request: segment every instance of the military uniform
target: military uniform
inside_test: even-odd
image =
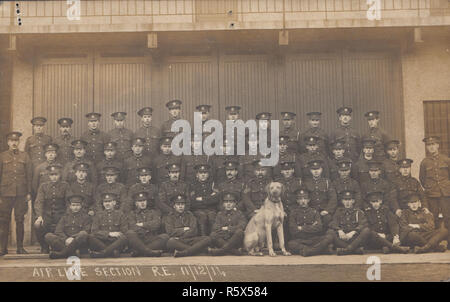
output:
[[[170,117],[172,118],[170,118],[162,123],[161,130],[161,136],[163,136],[167,133],[172,132],[171,130],[172,124],[176,121],[180,119],[180,117],[176,118]],[[179,100],[173,100],[166,103],[166,108],[167,106],[168,110],[179,108],[181,108],[181,106],[182,102]]]
[[[384,178],[388,181],[392,183],[395,183],[400,176],[399,169],[398,160],[390,159],[392,158],[388,158],[383,160],[382,165],[383,166]]]
[[[47,160],[41,163],[36,167],[35,168],[33,173],[32,188],[33,195],[37,194],[37,190],[38,190],[40,184],[46,182],[50,181],[47,168],[52,165],[60,163],[59,159],[55,158],[57,159],[51,161]],[[45,153],[49,151],[53,151],[57,152],[58,150],[58,145],[50,143],[50,144],[45,145],[44,148]]]
[[[32,192],[31,183],[32,185],[32,163],[27,153],[11,149],[0,154],[0,195],[1,199],[0,206],[0,245],[1,247],[0,254],[7,254],[7,248],[12,209],[14,210],[16,225],[17,249],[22,248],[24,233],[24,216],[28,209],[28,205],[26,196]],[[12,132],[7,135],[8,140],[14,140],[18,141],[22,134],[18,132]]]
[[[93,130],[89,130],[85,132],[81,135],[80,139],[87,143],[86,148],[86,157],[91,160],[95,163],[99,161],[104,158],[104,145],[110,141],[110,136],[106,133],[98,129]],[[102,114],[96,113],[90,113],[85,116],[90,120],[99,120]]]
[[[334,132],[330,136],[330,142],[341,141],[344,143],[345,151],[345,156],[348,157],[354,161],[356,161],[359,157],[361,149],[361,138],[358,132],[354,129],[353,129],[351,125],[346,125],[340,124]],[[352,109],[348,107],[343,107],[336,110],[339,115],[345,114],[350,116]]]
[[[74,158],[72,142],[74,139],[72,135],[68,132],[67,133],[60,135],[53,139],[53,142],[59,146],[58,153],[58,158],[62,163],[66,163],[70,161]],[[73,120],[69,118],[62,118],[58,120],[58,124],[62,127],[69,127],[73,124]]]
[[[98,163],[96,167],[98,178],[97,184],[102,184],[106,183],[105,175],[103,171],[105,171],[105,168],[112,167],[116,168],[119,172],[117,180],[117,182],[123,182],[125,177],[121,172],[124,171],[124,162],[115,158],[109,160],[105,158]]]
[[[374,159],[378,161],[382,161],[386,159],[385,145],[390,139],[388,135],[383,130],[378,127],[369,128],[369,132],[362,136],[362,139],[369,139],[374,140]],[[379,111],[370,111],[366,113],[365,112],[365,116],[368,120],[373,119],[379,119]]]
[[[39,164],[45,161],[44,150],[44,146],[52,142],[52,137],[43,133],[35,134],[27,138],[25,143],[25,147],[24,151],[28,154],[33,164],[33,170]],[[32,125],[39,125],[44,126],[47,121],[47,119],[43,117],[36,117],[31,120]]]
[[[83,204],[83,210],[88,212],[91,211],[95,211],[95,191],[96,187],[93,183],[88,180],[81,181],[81,180],[76,179],[73,181],[69,182],[69,195],[80,195],[84,197]],[[77,170],[87,171],[91,168],[87,164],[83,163],[75,165],[74,169]]]
[[[353,174],[355,178],[360,184],[368,181],[370,177],[369,174],[369,165],[370,163],[375,161],[374,157],[373,156],[368,154],[364,154],[364,149],[368,148],[373,150],[375,145],[375,141],[367,139],[363,141],[363,151],[359,159],[352,166]]]
[[[328,135],[322,128],[318,127],[311,127],[306,130],[300,134],[299,141],[299,153],[303,153],[307,152],[305,141],[306,137],[310,137],[312,136],[321,138],[318,141],[318,152],[322,154],[327,157],[329,153],[329,139]],[[320,112],[308,112],[307,115],[309,119],[316,119],[320,120],[321,114]]]
[[[299,146],[300,132],[296,127],[293,121],[293,124],[289,127],[285,127],[283,124],[280,130],[279,136],[287,136],[288,138],[288,149],[290,153],[294,153],[294,154],[299,152]],[[296,115],[295,113],[291,112],[281,112],[282,119],[285,120],[294,120]]]
[[[295,192],[303,186],[302,179],[293,175],[291,177],[287,177],[281,176],[274,180],[283,184],[285,188],[285,197],[283,198],[284,202],[284,210],[289,214],[291,209],[293,209],[296,205],[296,201]],[[290,162],[282,162],[280,165],[282,170],[289,169],[294,169],[294,163]]]
[[[189,196],[189,187],[187,183],[181,180],[175,181],[167,180],[160,185],[159,190],[159,197],[157,201],[157,206],[161,211],[165,215],[173,211],[173,205],[170,201],[173,197],[181,194],[184,196]],[[166,168],[170,171],[180,171],[179,165],[175,164],[171,164]],[[188,199],[186,208],[189,209],[190,203]]]
[[[232,178],[234,179],[227,179],[220,183],[218,183],[214,182],[214,186],[213,187],[215,191],[215,192],[219,193],[228,192],[232,192],[237,194],[238,198],[237,203],[238,201],[238,206],[241,210],[245,208],[240,202],[242,201],[243,195],[244,190],[246,185],[242,180],[243,179],[236,178]]]
[[[309,171],[308,162],[315,160],[319,160],[323,162],[322,166],[323,170],[322,174],[324,178],[329,178],[329,170],[327,157],[322,153],[318,151],[308,151],[301,154],[299,157],[300,166],[302,171],[301,174],[304,179],[312,177],[311,172]],[[320,138],[311,136],[310,137],[304,137],[305,145],[318,145],[318,141],[320,141]]]
[[[180,179],[183,180],[185,175],[185,166],[184,161],[182,156],[176,156],[171,153],[167,154],[160,153],[156,157],[154,161],[154,178],[156,183],[161,184],[169,180],[168,170],[168,166],[172,164],[177,164],[180,168]],[[163,137],[161,140],[161,145],[171,145],[172,137]]]
[[[211,165],[213,168],[213,173],[214,181],[218,183],[220,183],[226,180],[226,163],[232,161],[236,162],[236,163],[240,163],[240,160],[238,156],[234,155],[213,155],[211,158]],[[238,173],[237,177],[240,178],[243,174],[242,166],[239,164],[236,167],[238,171]]]
[[[129,186],[139,182],[138,177],[138,169],[144,167],[149,168],[153,168],[154,162],[153,164],[153,159],[149,156],[145,155],[142,153],[138,155],[134,153],[124,161],[123,169],[124,169],[125,180],[124,183]],[[142,138],[135,138],[132,144],[137,145],[144,146],[144,142]]]
[[[410,175],[408,176],[401,176],[397,177],[394,183],[394,186],[396,190],[396,196],[400,209],[407,209],[408,207],[406,200],[406,197],[413,193],[418,194],[422,203],[422,207],[429,209],[429,204],[428,206],[427,198],[421,185],[418,180]],[[412,159],[404,159],[398,161],[399,167],[411,167]]]
[[[210,158],[209,156],[204,154],[198,155],[194,155],[193,151],[192,150],[192,155],[183,155],[183,161],[185,168],[185,175],[184,180],[189,181],[195,179],[195,166],[202,164],[210,164]],[[211,178],[213,178],[213,175],[210,175]]]
[[[359,183],[355,180],[349,176],[346,178],[339,177],[332,182],[332,183],[336,191],[337,196],[339,196],[346,191],[350,191],[353,192],[355,201],[355,207],[358,208],[363,209],[364,203],[362,199],[360,187]],[[339,163],[338,168],[344,170],[350,169],[351,165],[350,161],[343,161]]]
[[[281,163],[285,162],[289,162],[293,163],[294,172],[297,177],[301,177],[302,175],[302,169],[298,155],[296,153],[289,151],[281,152],[281,150],[280,149],[278,164],[274,166],[273,165],[272,174],[273,178],[277,178],[281,177]],[[283,144],[288,144],[289,137],[287,136],[280,136],[280,140],[279,141],[280,145]]]
[[[142,124],[140,128],[134,133],[133,138],[140,138],[144,139],[145,143],[145,147],[144,152],[145,155],[150,155],[155,156],[158,152],[159,142],[161,135],[161,130],[154,126],[150,125]],[[152,116],[154,110],[150,107],[144,107],[138,111],[138,114],[141,118],[146,115]]]
[[[254,177],[254,167],[253,163],[261,158],[260,154],[255,155],[245,154],[247,155],[239,156],[239,165],[237,166],[241,167],[242,174],[239,178],[243,180],[245,183],[249,180]]]
[[[117,143],[117,157],[119,161],[123,160],[130,156],[132,152],[131,151],[131,142],[133,138],[133,133],[130,129],[124,128],[117,128],[117,127],[107,132],[111,142]],[[116,112],[111,115],[114,120],[120,121],[125,120],[126,114],[125,112]]]
[[[350,158],[346,157],[343,154],[341,157],[337,157],[333,154],[331,155],[333,156],[328,158],[328,166],[330,173],[330,179],[334,181],[335,179],[339,178],[339,163],[345,161],[349,162],[352,166],[353,162]],[[342,142],[338,141],[336,143],[335,141],[332,147],[332,154],[334,150],[343,150],[344,153],[344,145]],[[355,178],[352,171],[351,177],[352,176],[355,180]]]
[[[124,184],[115,182],[116,183],[105,183],[98,186],[95,191],[95,205],[96,211],[101,210],[102,206],[102,202],[101,197],[103,194],[112,193],[117,196],[117,203],[116,208],[122,210],[125,214],[129,212],[127,188]]]

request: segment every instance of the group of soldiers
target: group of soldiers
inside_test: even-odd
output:
[[[46,117],[36,117],[31,120],[34,134],[26,139],[24,152],[18,150],[22,133],[16,132],[7,133],[8,150],[0,154],[0,255],[7,254],[10,221],[13,208],[16,222],[17,253],[23,254],[24,220],[30,199],[35,233],[43,253],[48,253],[51,258],[61,258],[86,252],[92,257],[117,257],[126,250],[134,256],[160,256],[167,251],[178,257],[207,252],[212,255],[241,254],[245,228],[249,219],[258,212],[268,196],[266,186],[274,180],[285,185],[282,201],[286,214],[284,235],[291,252],[305,256],[332,253],[342,254],[364,253],[364,248],[380,249],[384,252],[421,253],[436,251],[444,252],[447,248],[450,211],[450,159],[439,153],[439,137],[424,138],[427,154],[420,166],[420,181],[411,176],[411,159],[401,157],[399,141],[391,138],[379,126],[380,112],[372,111],[366,113],[369,129],[363,136],[352,125],[352,107],[338,108],[339,125],[329,136],[320,126],[321,112],[308,112],[307,116],[310,127],[301,133],[295,125],[296,113],[281,112],[282,128],[279,134],[279,162],[273,166],[263,166],[261,159],[265,157],[258,153],[258,136],[246,136],[246,155],[235,155],[224,138],[223,155],[187,155],[175,156],[172,152],[172,122],[182,118],[180,99],[166,103],[170,117],[159,129],[152,124],[153,109],[147,106],[137,112],[141,119],[141,126],[135,133],[125,127],[127,112],[112,113],[115,127],[107,133],[100,129],[101,113],[86,113],[88,129],[79,139],[71,135],[72,118],[58,119],[60,135],[54,139],[45,133]],[[239,120],[241,107],[228,105],[225,109],[229,120]],[[256,117],[260,125],[270,128],[271,112],[261,112]],[[211,105],[200,105],[195,108],[201,112],[203,123],[210,118]],[[202,150],[202,141],[192,134],[191,150]]]

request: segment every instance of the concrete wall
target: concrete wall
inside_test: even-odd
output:
[[[425,157],[425,149],[422,140],[424,136],[424,121],[423,102],[434,100],[450,100],[450,37],[438,39],[425,36],[422,43],[416,43],[411,51],[402,55],[403,86],[405,117],[405,122],[406,152],[407,156],[414,160],[413,167],[413,174],[418,177],[420,161]]]

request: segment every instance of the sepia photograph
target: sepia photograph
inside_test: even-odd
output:
[[[229,298],[234,297],[274,297],[276,292],[258,282],[450,282],[450,0],[23,0],[0,2],[0,282],[177,282],[171,293],[175,297]]]

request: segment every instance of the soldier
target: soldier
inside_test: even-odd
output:
[[[362,155],[355,163],[352,167],[354,178],[361,184],[368,181],[370,177],[369,176],[369,162],[375,161],[373,156],[374,152],[375,141],[370,139],[363,140],[363,143]]]
[[[115,167],[112,166],[103,168],[102,174],[105,175],[106,182],[98,186],[95,190],[95,195],[94,199],[95,201],[95,205],[93,208],[94,211],[100,211],[102,208],[102,202],[101,195],[108,193],[114,193],[117,197],[116,203],[116,208],[122,210],[126,215],[131,208],[128,207],[129,203],[126,186],[122,183],[118,182],[118,179],[120,171]]]
[[[238,178],[243,174],[242,166],[240,164],[240,158],[236,155],[235,155],[233,150],[231,149],[230,142],[225,136],[223,139],[223,146],[219,146],[223,155],[215,154],[211,157],[211,165],[214,170],[214,181],[218,183],[224,182],[226,178],[226,167],[225,163],[229,161],[233,161],[238,163],[237,170],[238,168]]]
[[[157,206],[161,211],[163,215],[166,215],[173,211],[173,206],[170,202],[173,196],[177,195],[182,194],[188,198],[189,194],[189,188],[188,184],[180,179],[180,168],[179,164],[175,163],[167,165],[167,169],[169,172],[169,179],[161,184],[159,188],[159,197],[157,201]],[[190,203],[187,199],[187,208],[190,209]]]
[[[337,206],[337,198],[335,189],[332,183],[329,179],[322,176],[323,170],[323,160],[313,160],[308,163],[309,170],[312,176],[312,177],[304,180],[304,186],[309,192],[311,200],[310,206],[318,211],[321,216],[324,227],[328,227],[328,225],[332,218]]]
[[[354,207],[355,202],[353,192],[349,191],[345,191],[340,197],[343,207],[339,207],[336,211],[330,224],[330,229],[327,233],[332,234],[334,244],[337,248],[337,255],[358,254],[364,254],[364,246],[370,235],[370,230],[368,226],[367,220],[363,211]]]
[[[61,165],[53,165],[48,167],[47,167],[49,174],[50,181],[42,184],[39,187],[35,203],[35,209],[37,218],[34,224],[37,239],[41,246],[41,253],[48,254],[49,250],[48,244],[45,240],[45,235],[48,233],[54,233],[56,226],[61,218],[67,210],[66,203],[66,197],[71,195],[69,192],[69,184],[61,180]]]
[[[440,154],[439,149],[440,137],[431,136],[423,139],[425,143],[427,154],[426,158],[421,161],[420,168],[419,179],[422,185],[425,188],[429,209],[435,218],[435,222],[439,227],[438,220],[443,219],[447,229],[450,229],[450,160],[447,156]]]
[[[446,244],[442,241],[446,239],[448,235],[448,231],[446,228],[442,227],[435,228],[433,213],[427,213],[421,206],[421,201],[419,195],[415,193],[413,193],[406,197],[409,208],[402,212],[400,223],[400,239],[402,243],[414,248],[414,253],[424,253],[436,251],[439,252],[443,252],[447,249]]]
[[[370,235],[368,241],[368,246],[377,248],[382,247],[383,253],[387,254],[391,252],[406,253],[409,251],[409,247],[400,246],[399,227],[398,220],[388,207],[383,204],[383,192],[370,192],[367,197],[371,207],[365,211],[366,218],[367,218],[370,231]]]
[[[183,160],[185,167],[185,180],[190,181],[194,180],[196,175],[195,166],[202,164],[208,164],[210,158],[208,155],[202,154],[202,137],[199,135],[197,135],[192,132],[191,141],[191,155],[183,155]],[[200,154],[196,156],[196,150]]]
[[[306,189],[300,188],[295,191],[296,203],[299,205],[288,215],[289,232],[292,239],[288,241],[288,247],[292,252],[306,257],[307,256],[318,255],[332,248],[330,245],[333,241],[333,237],[330,233],[326,233],[321,220],[321,215],[313,208],[309,207],[310,198],[309,197],[309,193]]]
[[[196,112],[201,112],[202,123],[202,127],[210,118],[210,115],[211,105],[200,105],[196,106]]]
[[[352,128],[351,124],[352,114],[352,108],[348,107],[340,107],[337,111],[339,118],[339,125],[336,130],[332,133],[330,137],[330,141],[333,142],[340,140],[344,142],[345,152],[345,156],[349,158],[354,162],[356,162],[360,155],[360,143],[361,139],[360,136],[356,130]]]
[[[58,149],[58,145],[53,143],[49,143],[44,146],[44,154],[46,160],[38,165],[34,170],[32,184],[33,195],[36,195],[40,184],[49,181],[47,167],[55,164],[61,162],[57,159]]]
[[[169,180],[169,172],[167,168],[170,164],[175,164],[179,165],[180,169],[180,179],[184,179],[185,173],[185,166],[184,162],[183,157],[173,155],[171,147],[172,137],[168,136],[164,136],[166,137],[161,138],[160,147],[161,153],[157,155],[154,161],[154,169],[155,167],[154,175],[155,183],[160,184]]]
[[[223,206],[221,211],[219,211],[215,219],[215,222],[212,228],[212,232],[210,236],[211,240],[211,247],[208,247],[208,253],[215,256],[224,255],[230,253],[236,255],[240,255],[239,248],[241,247],[244,236],[244,232],[247,222],[244,214],[239,210],[236,207],[238,200],[238,195],[234,192],[222,192],[221,197]]]
[[[4,255],[8,253],[8,241],[12,209],[14,209],[16,228],[17,254],[23,254],[28,253],[23,249],[24,229],[24,216],[28,209],[28,200],[31,200],[32,184],[32,163],[27,153],[18,150],[20,137],[23,135],[19,132],[11,132],[6,135],[7,144],[10,149],[0,154],[0,195],[1,199],[0,206],[0,256]]]
[[[132,141],[132,145],[131,147],[132,151],[132,155],[125,160],[123,166],[125,178],[124,182],[128,187],[138,182],[138,178],[137,169],[143,167],[153,167],[153,158],[144,154],[144,149],[145,143],[143,138],[134,138]]]
[[[103,209],[94,216],[91,229],[91,233],[88,238],[90,253],[91,258],[119,257],[121,252],[126,245],[128,240],[125,235],[128,230],[128,224],[126,215],[122,211],[115,208],[116,207],[117,195],[110,193],[106,193],[102,195]]]
[[[400,142],[397,140],[391,140],[387,142],[386,141],[385,147],[388,158],[386,158],[382,161],[383,165],[383,168],[386,180],[387,180],[392,183],[394,183],[399,176],[400,176],[399,171],[398,161],[400,160],[399,152],[399,148]]]
[[[241,210],[245,207],[242,204],[243,192],[245,187],[245,183],[238,176],[238,163],[234,160],[227,160],[225,163],[225,169],[226,179],[220,183],[214,182],[213,188],[216,193],[222,193],[226,191],[229,192],[233,192],[237,194],[238,198],[238,205]]]
[[[133,196],[140,192],[146,192],[149,199],[157,202],[159,197],[159,189],[157,185],[151,182],[152,178],[152,171],[150,167],[143,167],[137,169],[138,176],[139,182],[131,186],[128,191],[127,204],[124,211],[126,213],[130,211],[134,208],[134,203]]]
[[[292,112],[281,112],[282,120],[282,127],[280,130],[280,139],[282,135],[283,136],[288,136],[288,151],[290,151],[290,153],[298,153],[299,147],[298,147],[300,135],[299,131],[295,125],[295,120],[296,114]]]
[[[73,181],[69,182],[69,186],[68,193],[69,196],[74,195],[79,195],[83,196],[84,200],[83,207],[83,211],[87,212],[90,216],[94,215],[96,210],[95,199],[95,185],[89,181],[88,177],[88,173],[90,169],[89,164],[83,163],[79,163],[74,166],[75,175],[76,179]]]
[[[137,112],[141,119],[141,126],[134,134],[133,138],[137,138],[137,137],[145,139],[145,143],[144,154],[149,155],[155,156],[158,152],[160,136],[161,136],[161,130],[158,128],[152,125],[152,119],[153,109],[150,107],[144,107]]]
[[[272,180],[268,175],[268,170],[272,167],[268,166],[263,166],[261,160],[256,160],[254,163],[255,168],[254,173],[254,177],[249,180],[246,184],[242,201],[242,205],[244,206],[246,215],[250,219],[261,207],[264,203],[264,201],[267,196],[266,187]]]
[[[113,167],[117,168],[119,172],[118,177],[118,182],[123,182],[124,177],[122,175],[121,171],[123,171],[124,161],[117,156],[117,146],[118,146],[116,142],[109,142],[104,145],[104,158],[96,164],[96,170],[98,177],[97,184],[102,184],[106,182],[104,171],[104,167]]]
[[[384,148],[389,139],[388,135],[379,127],[380,115],[379,111],[371,111],[367,112],[363,115],[367,118],[369,129],[368,133],[362,136],[362,140],[366,139],[370,139],[375,141],[374,146],[374,158],[378,161],[382,161],[386,159],[386,156]]]
[[[182,101],[178,100],[173,100],[166,103],[166,107],[168,108],[170,117],[167,121],[163,122],[162,126],[161,127],[161,136],[163,136],[167,133],[172,132],[171,128],[173,123],[177,120],[181,119],[181,114],[182,116],[181,109]]]
[[[321,117],[322,113],[320,112],[307,112],[308,119],[308,123],[310,127],[301,134],[299,140],[299,153],[303,153],[307,152],[306,143],[306,137],[310,137],[312,136],[321,138],[318,141],[318,147],[317,151],[322,154],[326,157],[328,157],[329,151],[328,152],[329,144],[329,138],[327,134],[320,126]]]
[[[83,197],[79,195],[68,196],[68,204],[69,206],[67,211],[61,218],[57,224],[54,233],[47,233],[45,236],[46,243],[51,247],[51,251],[49,255],[49,259],[54,259],[65,258],[76,255],[80,255],[79,249],[84,249],[88,247],[88,238],[91,226],[91,217],[82,211]]]
[[[86,149],[87,143],[82,140],[74,140],[72,143],[74,156],[73,160],[65,164],[62,176],[64,181],[70,183],[75,181],[76,177],[74,167],[81,163],[86,163],[89,167],[88,175],[87,176],[89,181],[95,186],[96,186],[98,179],[97,172],[95,168],[94,162],[86,158]]]
[[[170,238],[167,243],[167,249],[170,251],[174,251],[174,257],[181,257],[194,255],[206,249],[210,245],[211,241],[210,237],[206,236],[198,236],[197,221],[193,213],[188,210],[186,206],[187,201],[185,195],[181,194],[175,194],[170,200],[173,205],[174,210],[167,215],[164,220],[165,229]]]
[[[275,180],[280,182],[284,185],[285,189],[285,198],[283,198],[284,202],[283,206],[285,211],[289,214],[292,208],[296,207],[296,200],[295,193],[298,189],[302,187],[302,179],[295,176],[294,169],[295,163],[287,161],[288,162],[281,162],[280,167],[281,171],[281,176],[275,179]]]
[[[165,248],[169,239],[169,235],[160,232],[162,224],[161,216],[161,212],[154,207],[154,199],[144,191],[133,195],[135,206],[132,211],[128,215],[128,227],[129,229],[126,235],[128,239],[128,244],[132,251],[132,256],[135,257],[141,256],[150,257],[159,257]]]
[[[105,144],[111,140],[108,134],[100,130],[99,126],[101,114],[93,112],[95,113],[89,113],[85,115],[88,120],[88,130],[82,134],[81,139],[87,143],[86,148],[86,157],[91,160],[95,163],[100,161],[103,157],[104,147]]]
[[[189,195],[191,202],[191,210],[195,216],[198,222],[200,236],[208,236],[211,228],[214,223],[215,218],[218,207],[217,193],[213,189],[213,180],[211,177],[211,166],[207,164],[199,164],[195,166],[196,176],[195,174],[195,179],[190,185],[189,190],[190,194]]]
[[[331,151],[332,155],[328,160],[328,165],[330,172],[330,179],[334,181],[335,179],[339,178],[339,165],[338,163],[342,161],[349,161],[352,165],[352,161],[350,158],[346,158],[344,155],[345,151],[344,144],[342,141],[337,141],[332,144]],[[353,179],[355,175],[351,174],[350,174]]]
[[[329,178],[329,170],[327,157],[322,153],[319,152],[319,144],[320,138],[315,136],[304,136],[304,142],[306,146],[306,153],[300,154],[299,159],[300,165],[302,170],[302,174],[301,174],[304,179],[311,178],[311,175],[308,163],[313,160],[319,160],[323,162],[322,166],[323,172],[322,171],[323,177]]]
[[[417,179],[411,176],[411,165],[414,160],[406,158],[398,161],[397,163],[400,175],[395,180],[394,184],[396,191],[396,196],[400,209],[403,210],[409,208],[408,206],[406,197],[413,193],[419,194],[421,200],[421,204],[425,211],[429,211],[429,207],[428,205],[427,198],[422,187]]]
[[[285,162],[291,162],[294,164],[294,168],[295,176],[297,177],[301,177],[302,175],[302,169],[300,161],[296,153],[289,151],[288,150],[289,137],[287,136],[280,136],[279,139],[279,157],[278,164],[274,166],[272,171],[273,173],[273,178],[277,178],[281,177],[281,172],[280,163]]]
[[[36,117],[31,120],[31,124],[33,125],[33,131],[34,135],[31,136],[26,139],[25,147],[25,151],[29,156],[33,164],[33,170],[41,163],[45,161],[44,152],[44,146],[47,144],[52,142],[52,137],[44,133],[45,123],[46,125],[47,119],[44,117]]]
[[[337,196],[340,196],[343,192],[347,191],[351,191],[354,193],[355,205],[356,208],[363,209],[364,204],[362,199],[360,186],[358,182],[351,177],[351,164],[352,166],[351,160],[347,159],[348,160],[344,160],[338,162],[338,173],[339,177],[332,182],[333,185],[336,191]]]
[[[111,114],[114,120],[114,128],[109,131],[108,135],[111,142],[115,142],[117,146],[117,160],[122,161],[131,155],[131,143],[133,136],[133,132],[125,127],[125,121],[127,113],[125,112],[116,112]]]
[[[271,125],[270,121],[272,113],[268,112],[262,112],[257,114],[255,118],[257,122],[258,130],[258,137],[260,141],[266,141],[265,145],[268,147],[272,146],[271,145]],[[267,132],[266,137],[262,136],[262,132]],[[262,153],[261,151],[260,149],[260,153]],[[260,147],[261,149],[261,144]]]
[[[59,146],[58,155],[59,160],[63,163],[66,163],[70,161],[74,158],[72,142],[74,139],[71,132],[73,121],[71,118],[60,118],[57,122],[59,125],[60,136],[56,137],[53,141],[55,143]]]

